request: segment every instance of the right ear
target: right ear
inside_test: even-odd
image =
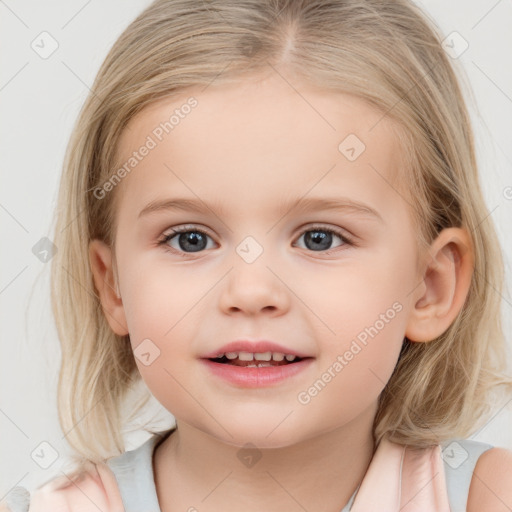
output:
[[[112,251],[110,247],[102,241],[98,239],[90,240],[89,247],[89,258],[95,285],[99,296],[103,311],[112,330],[118,335],[123,336],[128,334],[128,330],[123,303],[118,291],[118,287],[112,263]]]

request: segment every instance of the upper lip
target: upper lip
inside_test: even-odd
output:
[[[219,348],[203,356],[203,358],[211,359],[222,355],[228,352],[237,352],[260,353],[271,352],[276,353],[291,354],[301,358],[313,357],[312,356],[284,346],[274,342],[265,340],[252,341],[242,340],[237,340],[226,344]]]

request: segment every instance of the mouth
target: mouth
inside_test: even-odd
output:
[[[314,357],[305,357],[277,352],[252,353],[248,352],[226,352],[207,358],[202,358],[202,361],[215,378],[219,378],[230,385],[240,388],[263,388],[277,386],[293,378],[297,378],[313,363]]]
[[[276,352],[253,353],[249,352],[228,352],[211,358],[207,358],[210,362],[226,365],[250,368],[274,367],[291,365],[299,362],[305,359],[312,359],[307,357],[303,358],[293,354],[287,354]]]

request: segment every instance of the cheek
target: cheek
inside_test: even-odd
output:
[[[120,279],[123,283],[122,292],[123,303],[133,352],[140,374],[153,395],[168,409],[172,406],[178,410],[183,391],[179,384],[188,381],[187,369],[193,362],[196,353],[200,348],[195,345],[198,320],[204,313],[202,299],[215,282],[203,279],[191,270],[171,266],[163,260],[147,262],[141,257],[126,261],[124,266],[119,266]]]
[[[134,343],[145,338],[163,339],[170,337],[176,328],[187,322],[181,322],[191,309],[197,306],[208,289],[206,284],[192,271],[156,261],[148,263],[135,260],[131,264],[126,266],[120,278],[123,282],[123,305],[131,338]]]
[[[406,327],[405,314],[398,315],[399,311],[404,311],[410,300],[408,296],[415,282],[411,264],[403,254],[397,255],[391,250],[382,249],[381,251],[355,252],[344,261],[342,265],[319,268],[313,265],[306,265],[300,269],[301,280],[293,279],[299,270],[291,267],[288,275],[281,271],[285,282],[293,283],[293,290],[296,295],[307,307],[312,314],[312,320],[318,328],[318,333],[334,344],[340,344],[359,335],[365,328],[377,323],[382,328],[381,318],[385,322],[386,330],[390,330],[388,324],[393,323],[396,334]]]
[[[125,308],[132,349],[139,372],[147,387],[162,406],[172,413],[181,417],[183,409],[187,410],[187,394],[183,392],[182,384],[190,389],[189,378],[186,369],[193,363],[193,355],[190,342],[194,336],[186,316],[192,302],[197,302],[197,295],[182,293],[163,277],[153,281],[149,276],[138,283],[134,280],[132,293],[127,293]]]
[[[391,249],[352,262],[347,268],[329,269],[330,273],[322,272],[308,278],[306,272],[300,286],[294,289],[300,297],[307,297],[307,306],[315,315],[314,321],[317,326],[318,340],[323,338],[318,365],[317,383],[311,382],[311,394],[305,389],[305,401],[315,402],[319,408],[328,408],[331,400],[343,406],[332,411],[333,415],[342,414],[342,410],[362,410],[378,397],[394,370],[404,338],[410,306],[409,292],[414,285],[413,267],[405,254],[397,254]]]
[[[391,307],[382,309],[376,304],[365,303],[365,307],[353,307],[338,315],[338,323],[332,323],[337,330],[337,334],[332,343],[325,343],[317,365],[317,374],[301,389],[296,398],[298,407],[313,417],[321,416],[326,427],[347,422],[375,403],[391,376],[396,365],[403,341],[406,312],[399,303],[394,302]]]

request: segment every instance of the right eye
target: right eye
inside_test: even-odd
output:
[[[207,247],[208,238],[212,238],[204,231],[190,226],[186,226],[181,228],[173,228],[171,232],[164,235],[162,239],[158,242],[158,246],[164,246],[165,251],[170,249],[182,255],[189,253],[199,252],[203,250],[212,247]],[[169,242],[174,242],[174,245],[173,245]]]

